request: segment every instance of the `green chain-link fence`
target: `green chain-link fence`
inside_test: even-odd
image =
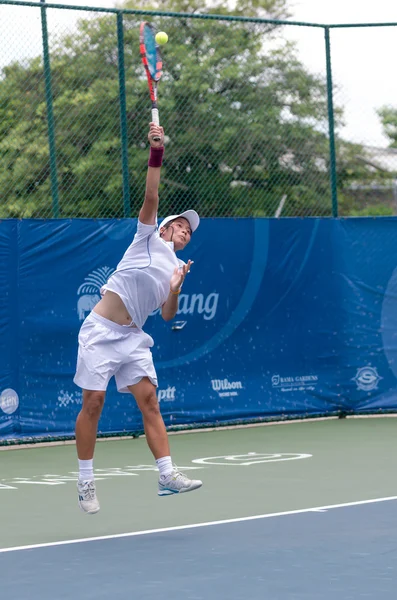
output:
[[[337,133],[343,119],[343,102],[333,104],[332,70],[331,26],[294,24],[318,32],[318,53],[324,56],[322,73],[310,73],[281,33],[287,28],[287,22],[211,15],[158,13],[123,9],[101,9],[1,0],[2,17],[0,24],[1,75],[0,80],[0,218],[96,217],[100,218],[136,216],[143,198],[148,151],[147,136],[150,108],[146,79],[139,55],[139,22],[147,19],[169,34],[169,42],[163,49],[164,74],[159,85],[160,120],[166,131],[166,153],[161,186],[161,211],[163,215],[194,206],[202,216],[330,216],[340,214],[353,214],[369,194],[383,194],[381,201],[394,213],[394,166],[378,169],[368,147],[343,140]]]

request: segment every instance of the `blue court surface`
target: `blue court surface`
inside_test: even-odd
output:
[[[77,540],[0,551],[1,598],[21,600],[80,600],[137,598],[141,600],[176,597],[192,600],[213,600],[217,599],[240,600],[257,599],[286,600],[356,600],[367,599],[394,600],[397,596],[397,497],[264,515],[257,517],[132,533],[95,539]],[[252,488],[246,494],[256,494]]]

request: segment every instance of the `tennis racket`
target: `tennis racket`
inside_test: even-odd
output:
[[[159,126],[159,113],[157,103],[157,86],[162,74],[162,61],[159,46],[155,40],[155,31],[152,25],[147,22],[142,22],[140,25],[140,51],[142,62],[146,72],[152,107],[152,122]],[[160,137],[154,137],[154,141],[159,141]]]

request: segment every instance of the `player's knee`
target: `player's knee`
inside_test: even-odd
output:
[[[152,389],[145,394],[140,405],[141,411],[147,416],[151,415],[151,416],[159,414],[160,411],[155,389]]]
[[[83,410],[89,418],[94,420],[99,418],[101,414],[104,402],[104,396],[103,392],[91,392],[85,395],[83,403]]]

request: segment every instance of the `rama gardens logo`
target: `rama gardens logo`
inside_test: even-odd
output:
[[[377,389],[379,381],[383,378],[378,375],[376,368],[370,366],[366,366],[358,369],[356,375],[353,379],[356,383],[359,390],[367,391],[371,391]]]

